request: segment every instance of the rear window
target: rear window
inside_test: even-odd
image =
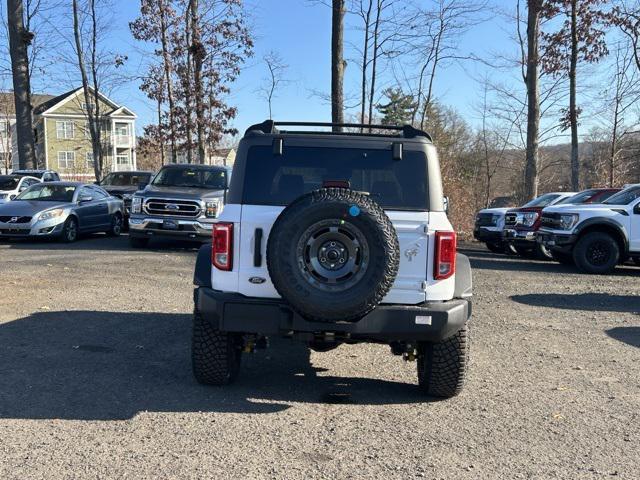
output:
[[[294,147],[285,145],[283,156],[273,156],[272,146],[255,146],[249,149],[243,191],[243,203],[257,205],[277,205],[286,206],[300,196],[322,187],[325,181],[349,181],[351,189],[367,193],[384,208],[400,210],[428,210],[426,158],[424,153],[405,150],[401,161],[393,160],[391,150]]]

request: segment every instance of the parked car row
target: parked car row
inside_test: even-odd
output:
[[[157,173],[140,171],[111,173],[95,184],[61,181],[56,173],[47,171],[14,172],[10,175],[0,176],[0,238],[50,237],[66,242],[74,242],[81,233],[105,232],[117,237],[125,227],[131,226],[130,241],[134,247],[145,247],[151,237],[168,237],[207,242],[211,239],[212,223],[222,209],[231,172],[227,167],[183,165],[166,165]]]
[[[640,185],[630,185],[623,189],[605,188],[587,190],[577,193],[556,192],[545,194],[518,208],[485,209],[478,212],[473,237],[485,243],[492,252],[505,252],[510,250],[522,256],[552,259],[565,264],[574,264],[583,271],[590,273],[609,273],[617,265],[630,259],[640,263]]]

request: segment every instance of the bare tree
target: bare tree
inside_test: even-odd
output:
[[[538,196],[538,180],[540,109],[539,82],[539,66],[540,62],[539,53],[540,25],[542,10],[542,0],[527,0],[527,39],[526,72],[524,78],[527,89],[527,130],[525,176],[525,196],[529,200]]]
[[[22,0],[7,0],[7,4],[9,39],[12,70],[16,121],[16,127],[18,154],[20,168],[35,168],[37,164],[35,153],[35,145],[32,118],[30,76],[29,60],[27,48],[33,38],[33,34],[26,29],[24,23],[24,9]]]
[[[344,123],[344,73],[346,65],[344,58],[344,18],[346,10],[345,4],[345,0],[332,0],[332,25],[331,48],[331,94],[332,122],[338,124]],[[334,127],[333,130],[338,132],[342,131],[342,127]]]
[[[99,86],[99,77],[98,38],[99,32],[98,17],[95,0],[88,0],[83,6],[87,9],[81,13],[78,0],[72,0],[73,26],[75,49],[78,67],[82,82],[83,93],[93,153],[95,178],[99,181],[102,179],[104,170],[104,160],[102,138],[103,125],[101,119],[101,112]],[[86,17],[89,27],[85,30],[81,25],[81,15]]]
[[[177,144],[178,138],[176,116],[176,101],[174,89],[174,80],[173,49],[170,32],[174,30],[177,19],[175,10],[170,4],[170,0],[142,0],[140,15],[135,21],[130,23],[130,29],[133,36],[138,40],[152,42],[160,46],[154,53],[160,57],[163,75],[163,91],[168,107],[167,115],[168,119],[169,141],[171,147],[170,158],[172,162],[176,161],[177,155]]]
[[[545,71],[558,75],[568,75],[570,93],[569,108],[563,120],[571,131],[571,188],[577,191],[580,187],[579,173],[580,175],[578,124],[580,109],[577,104],[577,70],[579,62],[590,63],[595,63],[608,54],[605,28],[609,21],[609,15],[604,9],[607,0],[547,0],[544,15],[548,18],[564,17],[565,19],[560,29],[554,32],[543,34],[545,52],[543,64]]]
[[[263,60],[267,68],[267,75],[258,91],[263,98],[267,101],[269,114],[269,119],[273,118],[272,104],[279,88],[289,82],[285,77],[288,66],[284,62],[279,54],[275,51],[271,51],[265,55],[264,54]]]

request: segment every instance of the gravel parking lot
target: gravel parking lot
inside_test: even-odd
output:
[[[639,478],[640,470],[640,268],[626,266],[610,276],[586,276],[561,265],[494,255],[479,247],[467,247],[474,269],[474,308],[471,375],[463,395],[448,401],[428,401],[417,392],[415,366],[389,354],[389,347],[374,345],[343,346],[329,353],[310,353],[300,345],[274,340],[272,348],[247,357],[238,384],[224,389],[196,385],[190,371],[191,276],[196,250],[187,245],[177,248],[159,242],[149,250],[130,250],[126,237],[111,239],[97,235],[70,246],[47,243],[0,242],[0,479],[115,478],[399,478],[493,479],[500,478]]]

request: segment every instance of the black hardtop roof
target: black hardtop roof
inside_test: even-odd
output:
[[[257,135],[294,135],[335,136],[368,137],[378,138],[382,137],[396,139],[415,139],[422,138],[432,143],[432,138],[427,132],[417,129],[410,125],[397,126],[389,125],[371,125],[351,123],[298,122],[265,120],[264,122],[250,126],[245,133],[245,138]],[[288,130],[277,127],[307,127],[316,128],[316,130],[302,129]],[[339,132],[324,130],[317,130],[317,128],[329,128],[333,129],[335,127],[348,130]],[[379,133],[382,131],[386,133]]]

